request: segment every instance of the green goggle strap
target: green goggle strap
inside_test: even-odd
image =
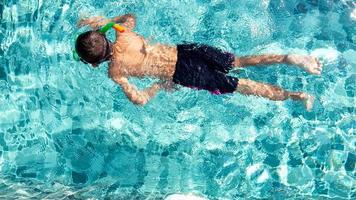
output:
[[[75,61],[80,61],[80,58],[75,49],[75,47],[74,48],[72,50],[72,56]],[[73,38],[74,43],[73,41],[74,45],[75,46],[76,40],[78,38],[78,34],[75,38],[74,40]]]
[[[110,22],[108,23],[98,31],[103,34],[104,34],[109,30],[115,25],[115,22]]]
[[[80,61],[80,58],[75,49],[73,49],[72,52],[72,56],[75,61]]]

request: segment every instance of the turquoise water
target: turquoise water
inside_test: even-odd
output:
[[[1,0],[0,6],[0,198],[13,199],[21,198],[78,199],[88,198],[97,199],[162,199],[170,193],[193,194],[209,199],[326,199],[355,199],[355,181],[356,139],[355,135],[356,23],[356,3],[351,0],[250,0],[246,1],[228,0],[150,0],[146,1],[132,0],[119,1],[109,0]],[[242,55],[270,53],[299,53],[317,55],[324,63],[323,76],[313,76],[293,67],[278,65],[266,68],[255,68],[243,69],[233,75],[282,86],[288,90],[308,92],[316,96],[315,108],[308,114],[302,105],[291,101],[275,102],[256,97],[247,97],[240,95],[216,96],[204,91],[195,91],[184,88],[173,93],[160,92],[157,97],[144,107],[137,107],[131,104],[120,89],[107,77],[105,65],[98,69],[92,69],[71,59],[71,51],[74,37],[85,29],[78,30],[74,27],[79,16],[103,15],[112,16],[123,14],[129,12],[136,13],[138,20],[137,32],[158,42],[174,44],[184,41],[203,42]],[[133,83],[143,88],[155,80],[133,79]]]

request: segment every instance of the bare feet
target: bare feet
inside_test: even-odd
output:
[[[297,65],[306,71],[312,74],[320,75],[322,71],[322,66],[320,62],[315,57],[311,56],[300,55],[294,54],[290,54],[292,55],[287,55],[286,60],[289,64]]]
[[[305,106],[307,111],[310,112],[312,110],[314,102],[314,97],[308,94],[304,93],[303,92],[300,96]]]

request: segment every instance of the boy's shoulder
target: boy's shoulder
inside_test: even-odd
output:
[[[116,63],[114,58],[113,60],[111,60],[108,64],[108,73],[109,77],[117,76],[121,76],[121,74],[122,74],[120,69],[119,69],[117,61]]]

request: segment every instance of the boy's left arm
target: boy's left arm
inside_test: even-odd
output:
[[[126,77],[116,76],[112,76],[111,74],[111,77],[116,83],[120,85],[126,95],[130,100],[132,102],[135,104],[140,105],[145,105],[149,100],[153,98],[162,87],[162,84],[158,83],[153,84],[152,86],[142,91],[140,91],[133,85],[131,85]]]

